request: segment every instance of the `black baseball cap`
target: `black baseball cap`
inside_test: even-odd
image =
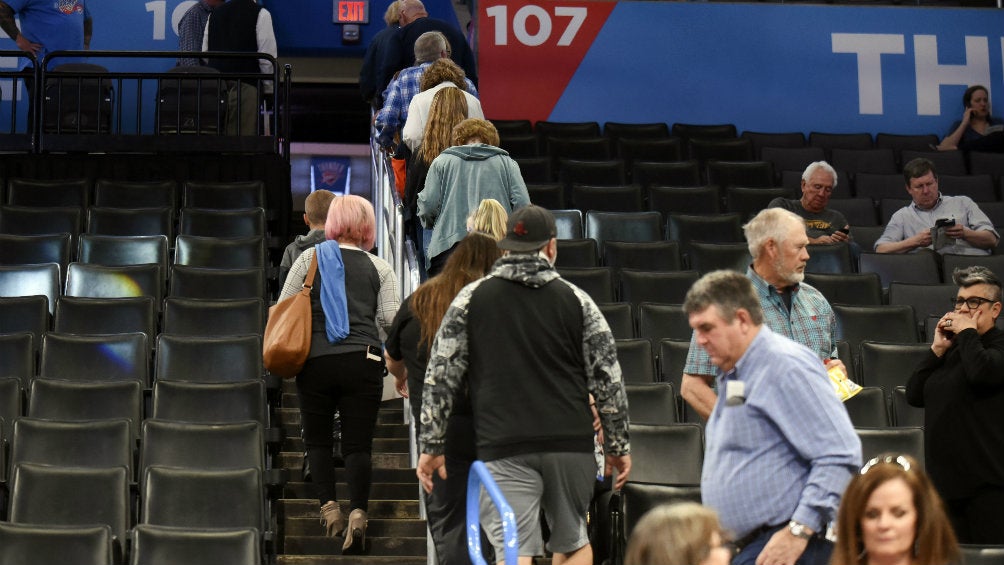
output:
[[[548,241],[556,236],[556,226],[553,214],[548,210],[542,207],[534,205],[528,205],[513,212],[508,219],[506,236],[497,243],[498,247],[505,250],[521,252],[532,251],[542,248]]]

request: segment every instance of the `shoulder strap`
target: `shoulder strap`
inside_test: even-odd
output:
[[[303,284],[303,287],[308,289],[311,288],[315,277],[318,265],[317,255],[316,248]]]

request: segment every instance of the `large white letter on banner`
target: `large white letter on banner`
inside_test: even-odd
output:
[[[938,63],[937,44],[937,37],[932,35],[915,35],[914,42],[918,115],[941,115],[940,85],[965,85],[982,84],[989,88],[990,73],[988,41],[986,37],[965,36],[966,65],[942,65]]]
[[[832,52],[857,54],[859,114],[883,114],[883,103],[881,54],[905,54],[904,35],[896,34],[867,34],[831,33]]]

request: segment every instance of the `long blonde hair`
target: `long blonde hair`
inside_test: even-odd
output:
[[[501,240],[506,234],[506,226],[508,214],[504,207],[495,199],[483,199],[475,210],[469,215],[467,223],[468,231],[483,233],[492,237],[497,241]]]
[[[422,142],[418,150],[419,157],[427,167],[442,151],[451,146],[452,131],[455,125],[466,119],[468,112],[468,107],[466,99],[463,93],[459,88],[447,87],[436,92],[431,105],[429,114],[423,134]]]

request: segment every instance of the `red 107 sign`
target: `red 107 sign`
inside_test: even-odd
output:
[[[515,119],[546,120],[615,6],[616,2],[575,1],[571,2],[556,1],[537,4],[519,0],[488,0],[480,4],[478,54],[481,99],[487,116],[496,119]]]

